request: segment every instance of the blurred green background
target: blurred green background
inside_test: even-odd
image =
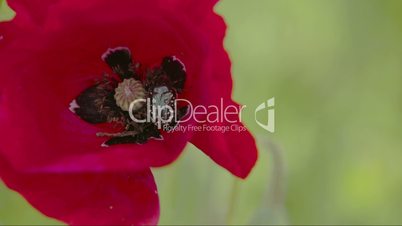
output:
[[[237,180],[190,145],[179,160],[171,166],[154,170],[161,200],[161,224],[377,224],[402,224],[402,16],[402,0],[222,0],[215,10],[224,16],[229,27],[225,43],[233,62],[233,74],[235,83],[234,98],[252,109],[271,97],[276,97],[276,132],[271,134],[262,129],[255,123],[253,110],[245,112],[245,121],[258,140],[260,151],[260,158],[251,176],[245,181]],[[55,224],[33,209],[17,194],[0,185],[0,224]],[[10,15],[3,7],[0,11],[0,19]]]

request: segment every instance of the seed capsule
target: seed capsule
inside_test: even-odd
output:
[[[125,111],[129,111],[130,105],[133,101],[141,99],[146,99],[147,94],[141,82],[133,78],[129,78],[131,79],[124,79],[124,81],[120,83],[116,89],[115,88],[115,93],[114,97],[116,101],[116,103],[121,109]],[[139,109],[143,106],[144,102],[136,102],[133,107],[133,111],[135,111]]]

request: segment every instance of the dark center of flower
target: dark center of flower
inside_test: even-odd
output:
[[[186,78],[186,71],[184,65],[180,60],[173,56],[164,58],[160,66],[142,70],[139,62],[133,62],[130,50],[124,47],[117,48],[109,49],[103,54],[102,59],[110,66],[115,75],[104,74],[103,78],[98,81],[92,86],[83,91],[70,105],[70,110],[76,114],[82,119],[92,124],[105,123],[113,123],[122,127],[121,132],[115,133],[98,133],[97,136],[110,138],[102,145],[107,146],[118,144],[133,143],[144,143],[151,139],[163,139],[161,132],[167,131],[161,128],[161,122],[170,126],[165,128],[173,128],[177,123],[187,112],[187,105],[178,109],[174,106],[174,101],[183,90]],[[162,109],[156,116],[160,118],[157,118],[153,114],[153,120],[149,120],[150,112],[155,112],[155,109]],[[166,119],[173,119],[169,121]]]

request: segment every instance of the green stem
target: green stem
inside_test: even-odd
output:
[[[255,222],[267,224],[267,223],[274,224],[289,224],[287,213],[285,206],[285,199],[286,181],[285,170],[286,168],[283,155],[283,151],[280,146],[271,141],[263,136],[259,136],[258,139],[259,142],[264,149],[268,151],[271,164],[272,164],[271,173],[267,190],[263,196],[263,200],[265,200],[260,207],[260,212],[256,213],[252,223],[257,223]]]
[[[233,224],[235,219],[235,212],[237,204],[237,200],[240,188],[240,183],[239,179],[235,178],[234,177],[233,183],[231,189],[230,197],[229,202],[227,216],[226,223],[229,225]]]

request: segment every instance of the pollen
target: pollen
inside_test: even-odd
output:
[[[116,103],[121,109],[125,111],[129,111],[130,110],[130,106],[134,101],[138,100],[145,99],[147,96],[146,92],[141,82],[133,78],[129,78],[131,79],[124,79],[124,81],[120,83],[119,84],[117,88],[115,89],[115,93],[114,97],[116,101]],[[139,101],[133,104],[133,109],[131,110],[135,111],[139,109],[143,106],[143,102]]]

